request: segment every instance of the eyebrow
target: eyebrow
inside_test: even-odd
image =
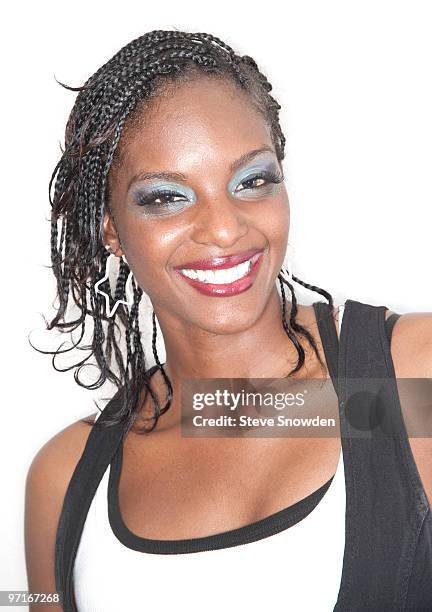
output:
[[[188,180],[185,174],[177,172],[149,172],[143,171],[134,175],[129,182],[128,189],[135,182],[139,180],[152,180],[182,181],[186,182]],[[268,145],[264,145],[263,147],[249,151],[230,164],[229,169],[232,173],[245,164],[253,160],[257,156],[265,152],[275,153],[274,149]]]

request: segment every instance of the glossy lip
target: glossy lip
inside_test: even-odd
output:
[[[199,270],[213,270],[230,268],[242,263],[249,259],[257,253],[264,251],[264,248],[253,248],[238,254],[218,257],[187,262],[181,265],[174,266],[174,270],[188,269]]]
[[[195,279],[192,279],[184,275],[179,271],[176,272],[182,278],[201,293],[208,296],[217,297],[223,297],[236,295],[245,291],[252,287],[258,272],[259,267],[263,258],[263,254],[264,250],[260,251],[254,251],[260,253],[260,254],[247,275],[231,283],[225,284],[221,284],[205,283]]]

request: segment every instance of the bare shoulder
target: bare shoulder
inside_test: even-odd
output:
[[[391,344],[391,351],[397,377],[416,378],[432,378],[432,312],[413,312],[400,315],[393,329]]]
[[[56,531],[66,491],[75,468],[83,452],[97,412],[87,417],[79,420],[64,428],[45,443],[34,456],[27,473],[25,489],[25,549],[28,585],[29,591],[42,592],[55,592],[54,557]],[[57,608],[50,604],[49,611],[54,612]],[[43,611],[43,607],[38,605],[37,609]]]
[[[69,425],[48,440],[38,451],[31,462],[27,475],[26,484],[30,486],[37,483],[44,487],[57,488],[62,491],[68,484],[75,468],[81,456],[85,446],[97,413],[92,414]]]
[[[432,313],[426,312],[412,312],[400,316],[394,327],[391,342],[391,353],[395,371],[396,379],[413,378],[432,378]],[[409,442],[425,493],[432,508],[432,440],[429,435],[425,437],[409,437]],[[430,419],[427,412],[421,409],[415,415],[413,411],[416,404],[408,391],[408,387],[404,387],[402,379],[398,383],[399,399],[405,423],[421,423],[415,427],[418,432],[423,426],[423,418]],[[426,410],[431,410],[432,406],[428,406]]]

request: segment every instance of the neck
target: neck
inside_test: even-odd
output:
[[[289,372],[297,362],[298,353],[285,331],[282,324],[281,300],[275,286],[262,313],[251,326],[236,333],[224,334],[215,334],[191,325],[186,322],[175,319],[165,312],[156,313],[164,339],[166,350],[166,364],[164,368],[172,381],[183,378],[248,378],[277,377]],[[286,317],[288,321],[291,307],[291,303],[287,302]]]

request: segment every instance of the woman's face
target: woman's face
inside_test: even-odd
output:
[[[173,325],[175,321],[215,333],[233,333],[249,327],[259,318],[268,301],[284,259],[289,229],[289,201],[268,125],[244,92],[231,83],[207,77],[184,84],[177,84],[165,95],[151,100],[138,126],[128,136],[122,149],[122,164],[110,177],[111,208],[114,220],[105,215],[105,239],[118,255],[124,254],[139,285],[149,296],[159,320]],[[260,259],[251,263],[225,262],[225,272],[214,270],[221,261],[205,262],[203,267],[212,269],[198,272],[199,261],[240,254],[249,258],[256,252],[261,252]]]

